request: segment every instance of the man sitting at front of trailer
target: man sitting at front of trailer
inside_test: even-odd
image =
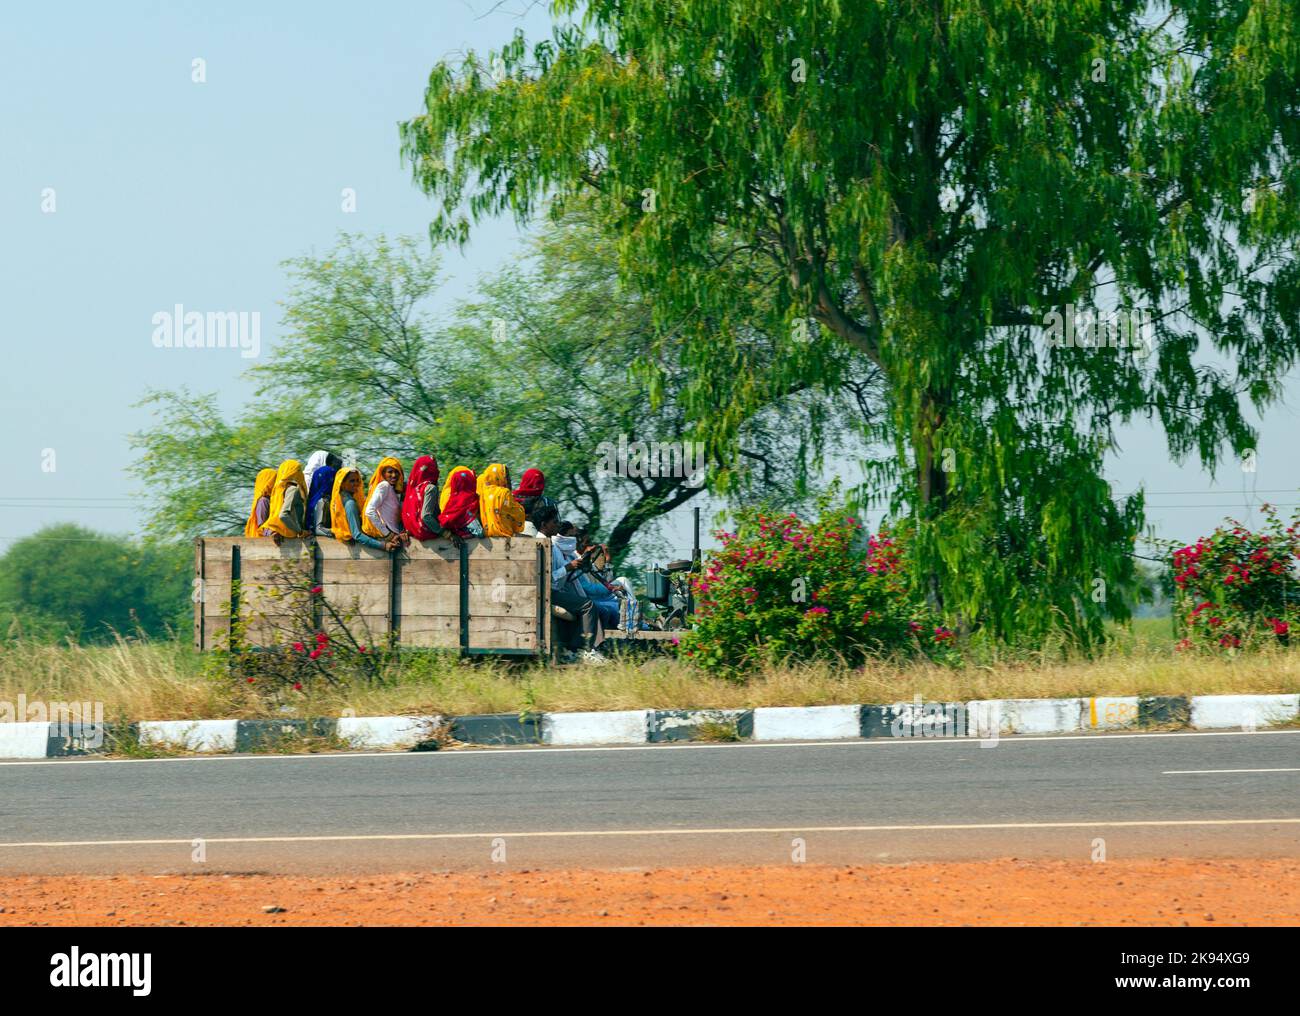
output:
[[[551,568],[552,604],[559,606],[579,619],[579,631],[570,635],[569,650],[580,650],[583,662],[595,665],[604,664],[608,660],[596,649],[604,642],[604,630],[597,608],[591,599],[583,593],[577,581],[578,574],[595,548],[591,548],[568,562],[553,539],[551,545],[552,563]],[[558,509],[552,504],[535,507],[531,520],[538,531],[538,538],[552,538],[559,534]],[[562,624],[560,630],[572,632],[573,624]]]

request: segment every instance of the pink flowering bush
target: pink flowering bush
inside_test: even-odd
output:
[[[867,534],[858,519],[839,509],[811,523],[790,515],[778,517],[755,513],[742,517],[738,533],[717,533],[724,547],[708,557],[704,573],[693,581],[697,612],[693,627],[681,642],[680,652],[687,659],[716,672],[739,673],[768,661],[839,659],[854,665],[872,656],[897,652],[919,653],[943,662],[956,659],[955,636],[910,588],[903,564],[906,542],[904,533]]]
[[[1291,631],[1300,620],[1300,589],[1292,567],[1300,553],[1300,518],[1294,517],[1286,527],[1272,506],[1264,504],[1265,525],[1253,532],[1235,520],[1173,553],[1174,607],[1185,627],[1185,636],[1178,644],[1178,649],[1204,648],[1219,652],[1288,642]]]

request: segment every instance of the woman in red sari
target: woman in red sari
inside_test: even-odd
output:
[[[440,535],[439,512],[439,468],[433,456],[421,456],[414,463],[403,499],[401,515],[404,528],[415,540],[434,540]]]
[[[438,519],[441,526],[455,543],[466,539],[483,537],[483,531],[479,517],[479,501],[477,491],[477,478],[473,470],[465,469],[452,475],[450,482],[450,494]]]

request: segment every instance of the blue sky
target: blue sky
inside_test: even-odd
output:
[[[51,521],[74,521],[111,532],[137,529],[127,434],[149,423],[148,414],[130,406],[150,387],[217,391],[230,409],[248,394],[240,374],[249,363],[232,350],[166,350],[153,346],[151,316],[180,302],[188,309],[261,311],[263,346],[276,342],[285,281],[280,260],[329,247],[340,230],[424,236],[431,210],[399,161],[396,123],[419,112],[425,79],[434,61],[470,49],[489,51],[521,26],[533,40],[549,30],[547,7],[522,0],[434,0],[427,2],[128,3],[51,3],[7,9],[0,39],[0,117],[5,145],[0,167],[0,287],[5,313],[4,369],[0,373],[0,462],[14,495],[66,506],[52,509],[0,498],[0,548]],[[1255,474],[1225,466],[1217,490],[1196,466],[1175,467],[1155,429],[1130,428],[1109,473],[1118,491],[1149,487],[1152,520],[1163,534],[1192,537],[1252,501],[1299,502],[1294,382],[1289,402],[1265,418]],[[447,254],[446,305],[517,250],[520,237],[512,222],[482,225],[468,252]],[[356,190],[357,212],[341,211],[343,188]],[[191,81],[194,59],[205,60],[206,82]],[[44,189],[53,187],[57,211],[42,212]],[[55,452],[55,471],[42,470],[46,448]]]

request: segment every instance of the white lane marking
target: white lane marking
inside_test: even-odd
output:
[[[489,839],[495,837],[542,838],[781,834],[802,833],[1016,830],[1115,827],[1174,827],[1284,825],[1300,824],[1300,817],[1286,818],[1193,820],[1102,820],[1087,822],[1071,822],[845,826],[814,826],[615,830],[484,832],[408,834],[352,834],[250,837],[202,837],[206,843],[235,844],[322,842],[465,840]],[[0,848],[38,848],[103,846],[192,845],[193,839],[138,839],[117,840],[0,842]]]
[[[506,747],[476,744],[472,750],[450,750],[431,752],[389,751],[322,753],[290,755],[224,754],[144,759],[65,758],[26,760],[0,760],[0,766],[56,766],[208,762],[329,760],[367,758],[429,758],[474,757],[526,753],[541,757],[571,753],[694,750],[742,750],[808,748],[882,747],[910,744],[973,746],[984,740],[978,737],[930,738],[898,737],[828,741],[744,742],[727,744],[667,743],[614,746],[556,747],[541,745]],[[1246,736],[1256,737],[1300,735],[1300,730],[1289,730],[1163,732],[1157,733],[1100,733],[1073,735],[1000,735],[997,744],[1053,744],[1072,741],[1089,741],[1099,743],[1156,738],[1200,738]]]
[[[1194,770],[1162,771],[1162,775],[1205,774],[1265,773],[1279,773],[1300,772],[1300,768],[1259,768],[1255,769],[1218,769]]]

